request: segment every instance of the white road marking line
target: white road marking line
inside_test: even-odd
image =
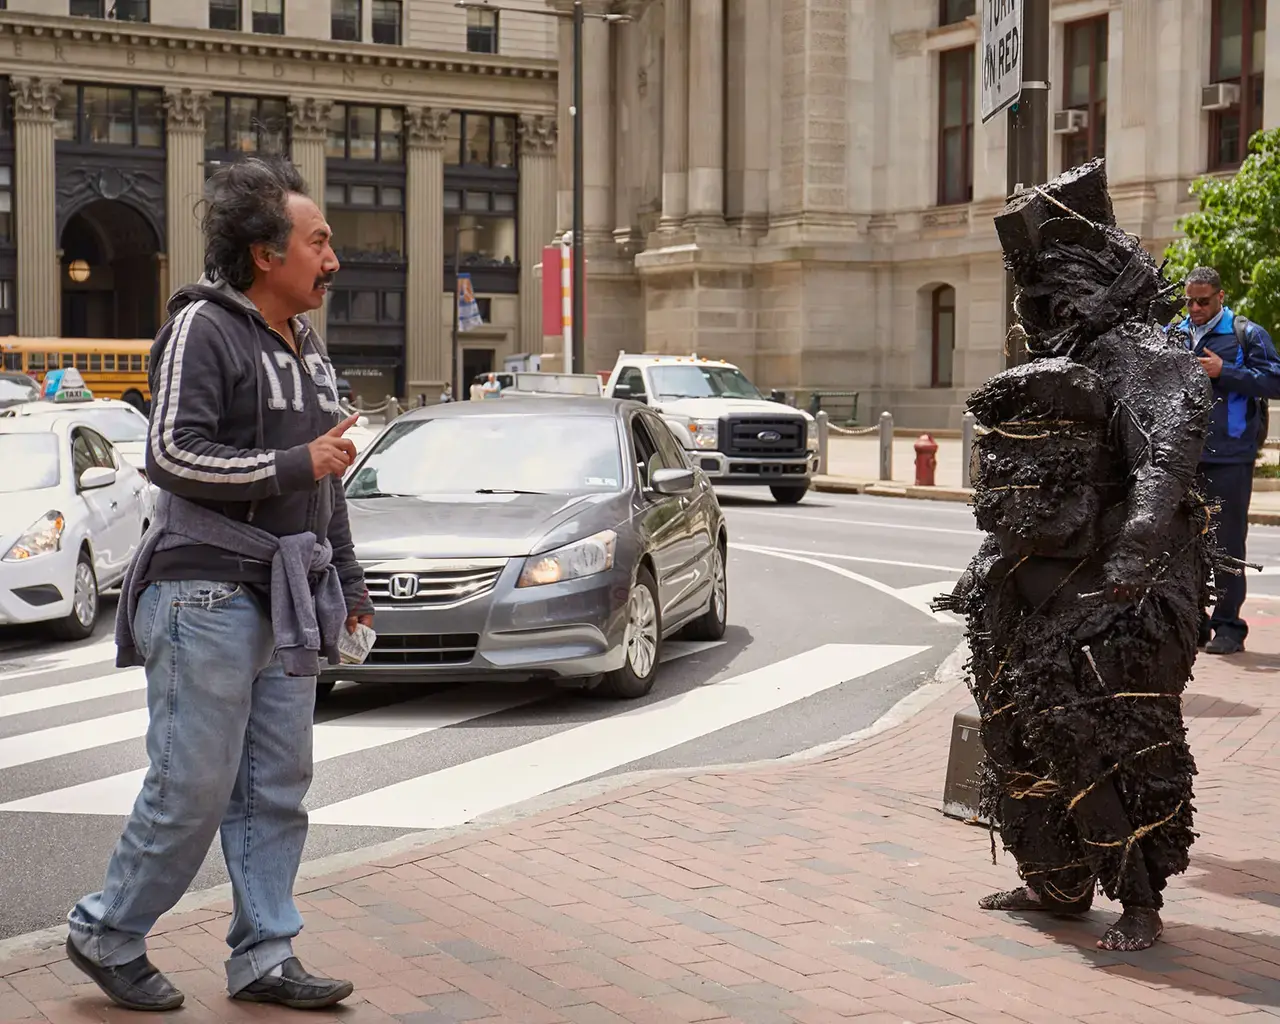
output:
[[[310,820],[316,824],[363,825],[421,829],[450,827],[633,762],[785,706],[926,651],[928,647],[832,644],[823,646],[712,685],[697,688],[668,699],[554,734],[541,739],[310,811]]]
[[[968,529],[961,529],[887,522],[849,519],[844,518],[779,512],[761,509],[746,509],[731,507],[724,510],[729,518],[738,515],[754,515],[775,518],[784,518],[815,522],[833,523],[848,526],[869,527],[888,530],[897,530],[958,535],[980,539],[981,535],[975,527]]]
[[[684,641],[668,640],[661,645],[660,663],[665,663],[704,652],[724,645],[727,641]]]
[[[436,696],[371,710],[314,726],[313,737],[315,763],[382,746],[537,701],[546,693],[514,690],[509,684],[480,685]],[[128,815],[147,772],[143,768],[36,795],[0,805],[0,810],[47,813]]]
[[[74,753],[145,735],[148,719],[148,709],[142,708],[118,714],[12,736],[0,739],[0,770]]]
[[[911,592],[912,588],[899,590],[879,581],[818,559],[785,553],[773,549],[737,544],[736,549],[817,567],[854,581],[902,602],[908,606],[942,624],[953,625],[955,620],[943,612],[936,612],[929,607],[929,600],[920,595]]]
[[[28,657],[22,656],[12,659],[12,663],[22,666],[13,671],[4,671],[4,662],[0,662],[0,683],[58,670],[83,667],[104,662],[114,664],[115,656],[115,642],[113,637],[62,651]]]
[[[138,690],[146,690],[145,673],[140,667],[64,684],[49,686],[11,694],[0,694],[0,718],[35,711],[48,709]]]
[[[770,545],[753,545],[756,550],[820,558],[875,564],[942,572],[950,574],[959,574],[965,572],[964,568],[924,563],[911,562],[800,549],[781,548]],[[739,546],[737,543],[730,541],[730,548]]]

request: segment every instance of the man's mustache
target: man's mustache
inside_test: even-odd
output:
[[[327,286],[331,285],[335,277],[335,273],[329,273],[318,276],[315,281],[314,287],[317,289],[323,286]]]

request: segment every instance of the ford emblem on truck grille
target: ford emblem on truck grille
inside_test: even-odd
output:
[[[776,442],[782,439],[779,432],[771,430],[766,430],[760,432],[756,435],[757,439],[763,442]]]

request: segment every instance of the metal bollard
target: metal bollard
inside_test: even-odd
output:
[[[887,410],[881,413],[879,424],[880,430],[879,434],[880,448],[879,453],[880,481],[891,481],[893,477],[893,418],[891,413]]]
[[[966,411],[962,419],[961,483],[963,488],[972,488],[972,461],[976,419],[973,413]]]
[[[816,414],[818,455],[819,459],[818,470],[819,475],[827,475],[829,471],[829,418],[826,411],[821,410]]]

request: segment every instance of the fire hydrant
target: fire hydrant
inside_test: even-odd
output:
[[[925,433],[921,435],[913,447],[916,453],[915,466],[915,486],[934,486],[936,473],[938,444],[929,434]]]

